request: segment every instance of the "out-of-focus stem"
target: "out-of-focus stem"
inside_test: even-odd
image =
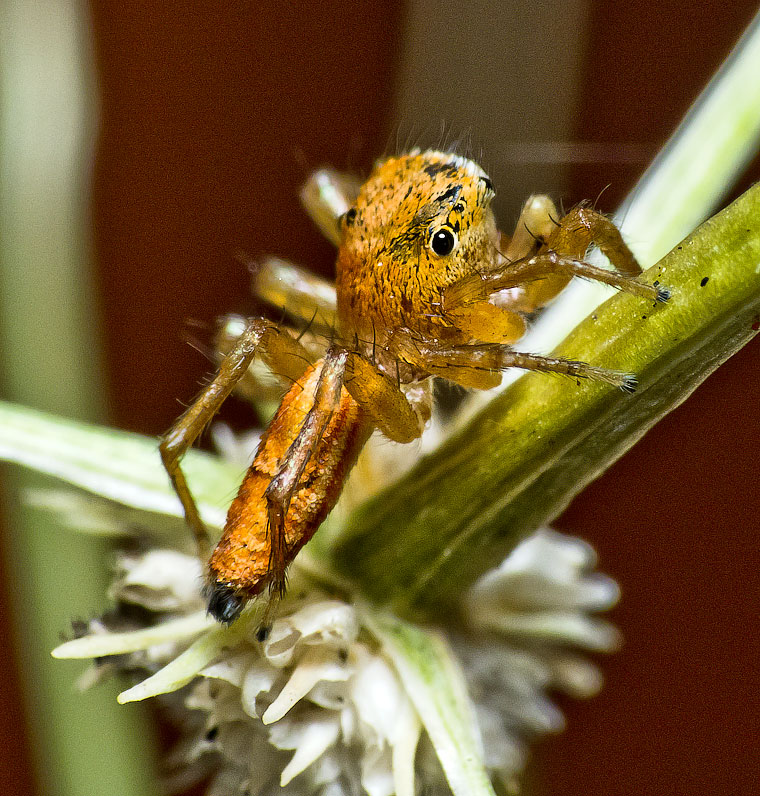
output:
[[[2,101],[0,132],[0,325],[3,392],[16,401],[75,417],[94,419],[102,414],[98,347],[89,268],[88,214],[95,90],[85,6],[75,0],[9,0],[0,6],[0,94]],[[104,590],[103,545],[61,530],[44,517],[15,505],[7,547],[10,584],[17,616],[17,637],[41,793],[57,796],[78,796],[89,793],[139,795],[154,793],[148,737],[137,714],[116,706],[116,684],[80,696],[72,686],[72,669],[52,660],[49,653],[73,618],[98,612]],[[13,474],[9,482],[16,489],[30,485],[33,476]],[[4,783],[5,792],[13,791],[13,783]]]

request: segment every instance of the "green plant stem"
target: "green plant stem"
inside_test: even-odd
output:
[[[500,562],[522,538],[558,515],[576,493],[615,461],[664,415],[684,400],[715,368],[753,337],[760,323],[760,186],[756,186],[719,215],[707,222],[645,275],[674,289],[670,304],[656,306],[628,295],[615,295],[577,328],[556,353],[560,356],[638,373],[641,388],[632,397],[600,384],[529,374],[500,395],[470,423],[391,488],[363,505],[352,515],[332,554],[336,567],[359,582],[364,593],[403,614],[434,614],[449,607],[478,576]]]

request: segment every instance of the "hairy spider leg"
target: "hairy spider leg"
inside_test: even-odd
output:
[[[501,379],[501,371],[513,367],[529,370],[556,373],[605,382],[629,392],[635,391],[638,382],[633,374],[594,366],[584,362],[543,356],[515,351],[508,345],[493,343],[479,343],[449,346],[434,340],[426,340],[406,330],[400,330],[394,338],[394,348],[403,361],[466,387],[478,389],[487,389],[497,386]]]
[[[609,219],[584,205],[575,208],[559,220],[555,205],[547,196],[535,195],[524,205],[513,238],[504,241],[503,259],[498,267],[464,276],[447,287],[442,294],[442,315],[477,342],[471,344],[454,345],[425,337],[408,329],[395,330],[391,346],[406,363],[469,387],[483,389],[495,386],[501,381],[500,370],[510,367],[557,373],[606,382],[631,392],[638,384],[633,375],[580,362],[517,352],[508,345],[521,337],[525,327],[522,314],[543,306],[563,289],[574,275],[609,284],[630,293],[662,302],[670,298],[667,289],[645,283],[637,278],[642,270],[616,228]],[[579,260],[594,242],[618,269],[611,271]],[[510,289],[510,295],[501,301],[489,302],[495,293]]]
[[[277,308],[294,320],[302,322],[316,331],[328,334],[336,328],[336,295],[334,285],[308,271],[302,267],[284,259],[271,257],[259,262],[249,263],[252,291],[255,296]]]
[[[246,400],[253,406],[259,408],[268,404],[279,404],[286,390],[292,383],[292,372],[298,372],[298,368],[289,369],[283,374],[276,373],[262,357],[255,357],[233,390],[235,395]],[[218,364],[233,348],[239,339],[248,319],[241,315],[229,314],[218,319],[214,336],[214,348]],[[278,328],[283,334],[288,334],[301,345],[306,353],[307,360],[303,362],[302,369],[323,357],[327,347],[325,336],[308,327],[300,331],[288,325],[279,324]]]
[[[206,592],[210,613],[220,621],[229,623],[237,617],[248,600],[270,587],[273,601],[284,590],[286,568],[306,542],[311,538],[336,502],[348,473],[373,429],[373,423],[341,383],[347,359],[347,352],[333,349],[323,360],[308,368],[300,380],[292,385],[263,436],[253,462],[245,475],[238,494],[230,507],[224,532],[209,561]]]
[[[266,319],[254,318],[247,321],[243,330],[235,344],[221,362],[217,375],[205,388],[185,412],[161,439],[159,449],[165,469],[180,500],[188,523],[193,533],[201,559],[206,560],[210,551],[209,537],[180,465],[181,459],[247,371],[258,351],[272,370],[293,380],[300,377],[308,364],[308,354],[299,342]]]
[[[505,261],[513,263],[531,257],[537,253],[559,226],[561,215],[552,199],[546,195],[532,195],[524,204],[511,239],[507,241],[502,252]],[[544,306],[561,292],[572,278],[559,274],[516,286],[509,291],[509,303],[511,307],[526,313],[531,313]]]
[[[574,275],[605,283],[629,293],[661,302],[667,301],[670,295],[667,289],[640,281],[641,268],[612,221],[589,207],[582,205],[573,209],[560,220],[552,222],[553,228],[544,239],[548,226],[536,219],[532,222],[539,233],[535,237],[541,245],[537,253],[514,261],[506,258],[499,267],[464,277],[451,285],[444,291],[443,304],[446,312],[487,300],[494,292],[521,287],[532,306],[526,305],[523,309],[537,309],[557,294]],[[617,270],[613,271],[590,264],[581,259],[592,242],[610,259]],[[541,196],[548,214],[551,222],[551,203]],[[532,232],[531,221],[521,216],[526,228]],[[529,284],[543,281],[531,293]]]
[[[349,210],[360,190],[361,182],[353,175],[341,172],[331,168],[321,168],[311,174],[301,189],[299,196],[302,206],[325,237],[337,247],[341,242],[340,218]]]
[[[517,342],[525,333],[527,329],[526,315],[543,306],[562,291],[572,277],[559,274],[554,274],[545,278],[514,286],[509,293],[495,296],[488,292],[486,298],[473,302],[462,301],[457,307],[454,291],[444,293],[442,304],[445,309],[444,316],[451,322],[469,339],[502,344]],[[512,237],[500,236],[500,261],[504,263],[516,262],[535,255],[558,226],[558,212],[552,200],[547,195],[532,195],[523,206]],[[490,271],[486,270],[482,278],[487,278]]]

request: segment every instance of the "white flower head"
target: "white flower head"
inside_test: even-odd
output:
[[[493,794],[491,781],[498,780],[506,790],[514,789],[526,757],[526,741],[537,735],[562,729],[565,720],[548,695],[553,689],[584,698],[601,688],[601,673],[576,650],[613,650],[618,635],[611,625],[593,615],[615,604],[619,593],[614,581],[593,572],[596,556],[585,542],[545,529],[521,542],[498,568],[479,579],[461,598],[459,613],[444,627],[423,628],[361,601],[345,586],[325,586],[323,571],[316,582],[314,562],[305,550],[294,562],[287,596],[278,605],[272,625],[262,632],[256,603],[231,626],[222,626],[207,616],[202,595],[202,568],[196,557],[165,546],[118,555],[109,594],[117,609],[77,632],[78,637],[55,650],[54,656],[98,659],[81,683],[88,686],[107,673],[121,670],[140,680],[118,697],[123,702],[159,697],[180,708],[183,738],[170,759],[174,783],[183,786],[212,772],[209,796],[287,794],[411,796],[418,792],[464,796]],[[410,466],[409,450],[374,437],[354,470],[348,493],[366,498],[383,481],[379,475]],[[214,434],[228,461],[243,463],[252,440],[239,440],[221,425]],[[124,520],[110,517],[96,501],[92,509],[99,527]],[[428,435],[440,435],[434,423]],[[77,502],[78,515],[88,504]]]
[[[462,792],[457,765],[447,762],[445,747],[459,732],[486,773],[512,788],[525,760],[525,741],[536,734],[561,730],[564,720],[547,695],[550,688],[586,697],[600,688],[598,670],[572,649],[610,650],[616,643],[615,629],[590,614],[614,605],[618,591],[613,581],[592,573],[594,554],[582,541],[542,530],[520,544],[499,568],[480,579],[462,599],[461,621],[447,630],[426,631],[363,604],[339,598],[297,576],[268,633],[260,633],[254,613],[247,613],[231,627],[220,626],[204,615],[200,567],[196,558],[167,548],[119,556],[110,595],[117,605],[136,604],[156,618],[145,627],[122,626],[112,619],[91,623],[87,634],[57,648],[58,657],[98,657],[116,655],[114,668],[151,675],[119,696],[122,702],[175,693],[189,716],[181,749],[186,764],[202,773],[216,769],[209,794],[353,794],[413,796],[423,781],[431,793]],[[455,690],[452,705],[436,703],[442,682]],[[443,734],[447,715],[462,720],[450,740]],[[436,656],[444,662],[431,673],[424,668]],[[430,644],[416,661],[414,649]],[[433,763],[433,749],[443,764]]]

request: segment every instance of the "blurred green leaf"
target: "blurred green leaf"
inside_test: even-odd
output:
[[[14,462],[58,478],[88,491],[130,507],[179,517],[183,516],[181,506],[171,486],[160,459],[156,439],[73,421],[16,405],[0,402],[0,459]],[[199,451],[190,451],[183,460],[183,467],[204,521],[217,528],[223,528],[227,507],[242,476],[240,469],[218,457]]]

